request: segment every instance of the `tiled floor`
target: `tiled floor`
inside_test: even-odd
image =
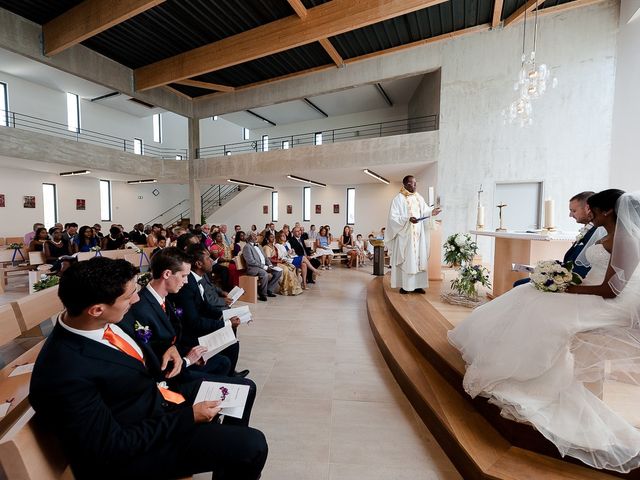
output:
[[[270,298],[268,302],[251,305],[255,321],[240,328],[241,352],[239,369],[250,368],[250,376],[258,386],[258,396],[253,410],[252,425],[266,434],[270,449],[268,462],[262,476],[263,480],[407,480],[461,479],[460,476],[412,408],[395,382],[376,346],[368,324],[365,301],[367,283],[371,280],[370,267],[353,270],[337,267],[323,273],[318,282],[300,296]],[[26,294],[26,277],[11,280],[5,295],[0,296],[0,305]],[[14,345],[0,350],[0,359],[10,361],[25,350],[21,343],[34,340],[21,340]],[[211,476],[202,473],[194,478],[202,480]]]

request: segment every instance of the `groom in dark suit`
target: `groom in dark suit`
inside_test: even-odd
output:
[[[58,293],[65,308],[36,361],[31,380],[29,400],[36,412],[36,418],[59,439],[76,479],[151,478],[162,479],[188,476],[196,473],[213,471],[216,479],[257,480],[267,457],[267,446],[263,433],[249,427],[212,422],[220,409],[217,402],[193,403],[200,382],[185,384],[181,392],[170,391],[156,384],[160,380],[148,367],[148,359],[133,339],[117,325],[130,307],[138,301],[135,277],[137,269],[126,261],[98,257],[72,265],[62,276]]]

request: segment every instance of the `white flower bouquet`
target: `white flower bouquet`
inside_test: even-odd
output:
[[[443,246],[444,250],[444,260],[446,264],[453,266],[459,266],[466,263],[470,263],[473,259],[478,249],[477,244],[474,242],[469,234],[459,233],[449,236]]]
[[[562,263],[556,260],[549,261],[541,261],[536,264],[534,271],[531,275],[531,280],[536,289],[547,292],[565,292],[568,286],[582,284],[582,277],[573,271],[573,262]]]

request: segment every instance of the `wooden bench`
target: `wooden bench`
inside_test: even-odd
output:
[[[33,268],[28,263],[28,253],[26,248],[21,248],[18,253],[15,249],[8,249],[4,247],[0,247],[0,294],[5,293],[5,286],[7,285],[9,273],[20,272],[25,272]],[[18,242],[9,242],[13,244]]]
[[[239,276],[239,287],[244,289],[245,293],[238,300],[249,303],[257,303],[258,295],[258,277],[254,276],[244,275]]]

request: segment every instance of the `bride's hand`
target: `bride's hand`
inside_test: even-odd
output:
[[[570,293],[574,294],[578,293],[578,291],[579,287],[576,285],[569,285],[565,291],[566,293]]]

